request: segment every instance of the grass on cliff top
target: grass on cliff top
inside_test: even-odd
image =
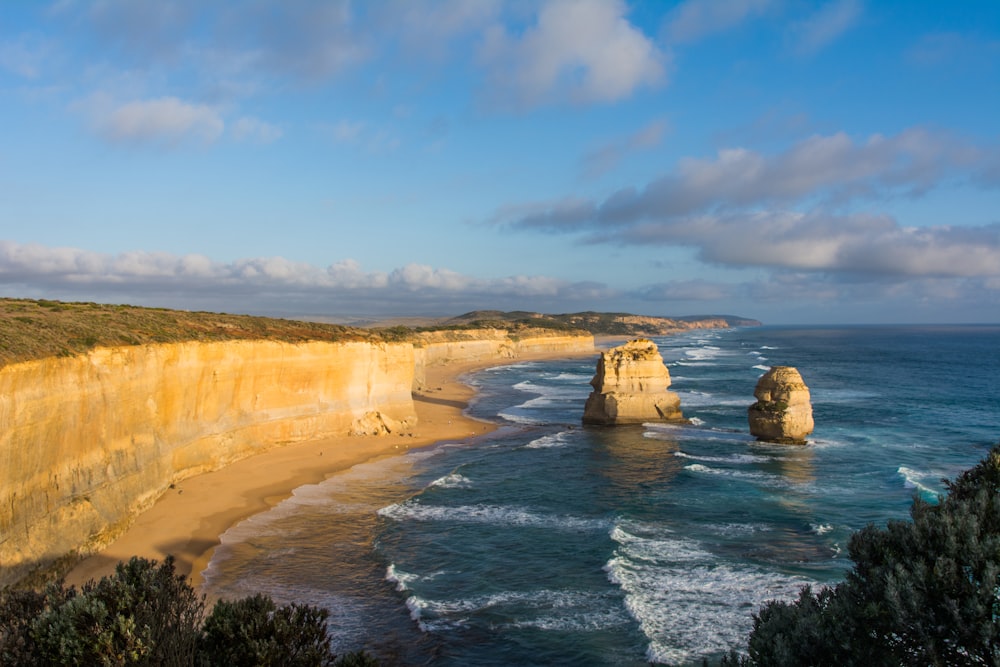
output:
[[[412,340],[419,331],[447,331],[455,329],[504,328],[515,336],[529,328],[526,323],[474,321],[461,327],[448,326],[412,328],[399,326],[382,329],[363,329],[331,324],[242,315],[183,311],[122,305],[0,298],[0,366],[36,359],[80,354],[93,348],[198,341],[208,342],[238,340],[276,340],[293,343],[316,341],[344,342],[349,341],[399,342]],[[530,328],[536,331],[560,327],[548,327],[546,322],[535,321]]]
[[[250,316],[180,311],[119,305],[0,298],[0,365],[47,357],[76,355],[95,347],[151,344],[196,341],[259,340],[266,339],[296,342],[320,340],[330,341],[383,340],[377,333],[331,324],[314,323]]]

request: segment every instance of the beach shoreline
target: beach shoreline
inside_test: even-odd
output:
[[[321,482],[360,464],[449,441],[459,441],[491,432],[497,428],[496,424],[470,418],[463,413],[476,391],[462,381],[463,376],[477,370],[511,363],[589,355],[594,353],[567,354],[562,352],[524,355],[510,359],[491,359],[434,366],[428,369],[423,388],[412,393],[418,422],[409,434],[392,434],[380,436],[342,436],[302,442],[276,448],[236,462],[223,468],[186,479],[164,493],[151,508],[139,515],[126,531],[101,551],[83,559],[70,570],[65,579],[68,585],[77,585],[112,574],[118,562],[137,556],[161,561],[168,556],[173,556],[177,573],[188,577],[195,588],[203,584],[202,574],[220,543],[220,536],[237,523],[273,507],[292,494],[297,487]]]

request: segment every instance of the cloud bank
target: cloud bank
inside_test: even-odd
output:
[[[858,142],[843,133],[810,137],[777,154],[767,155],[741,148],[722,149],[713,159],[687,158],[678,162],[675,170],[641,187],[623,187],[601,200],[573,197],[551,201],[507,205],[492,217],[493,222],[511,230],[575,234],[588,243],[693,247],[702,261],[734,267],[756,267],[904,277],[1000,277],[1000,222],[973,226],[940,225],[921,227],[904,226],[888,215],[855,209],[899,197],[917,197],[946,182],[996,188],[997,147],[978,147],[951,135],[914,127],[893,136],[874,135]]]
[[[473,278],[447,269],[412,263],[388,272],[366,271],[354,260],[342,260],[324,268],[279,257],[248,258],[224,263],[196,254],[179,256],[167,253],[138,251],[112,255],[71,248],[58,248],[0,240],[0,285],[15,286],[37,295],[102,301],[123,299],[131,303],[153,305],[194,302],[207,309],[233,312],[325,314],[446,314],[487,307],[519,307],[526,302],[571,304],[594,298],[607,298],[615,294],[604,285],[591,282],[574,283],[545,276],[517,275],[494,279]]]

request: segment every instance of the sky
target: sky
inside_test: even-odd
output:
[[[738,314],[771,324],[1000,322],[1000,3],[995,0],[700,0],[629,2],[622,0],[326,0],[95,0],[0,4],[0,295],[286,316],[362,317],[455,315],[474,309],[629,312],[649,315]]]

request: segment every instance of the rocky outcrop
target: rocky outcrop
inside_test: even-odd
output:
[[[809,390],[797,369],[785,366],[777,366],[772,368],[759,379],[754,392],[757,402],[748,408],[748,416],[750,431],[759,440],[790,444],[805,444],[805,438],[812,433],[814,426]]]
[[[189,343],[95,349],[78,357],[52,358],[9,365],[0,369],[0,587],[72,551],[88,553],[108,543],[173,483],[279,445],[308,439],[409,428],[416,420],[411,392],[414,366],[413,345],[363,342],[289,344],[275,341],[236,341],[213,343]]]
[[[583,422],[587,424],[624,424],[663,421],[683,421],[678,394],[667,390],[671,383],[670,376],[655,343],[647,339],[637,339],[602,353],[597,365],[596,373],[590,384],[595,388],[587,400],[584,411]]]

